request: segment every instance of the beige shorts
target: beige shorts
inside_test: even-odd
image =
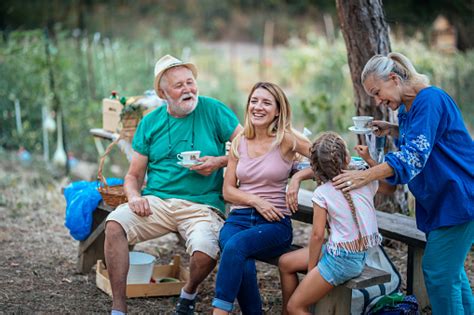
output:
[[[193,251],[200,251],[206,254],[212,258],[217,260],[219,253],[219,233],[224,221],[209,206],[180,199],[163,199],[153,196],[144,196],[148,201],[153,214],[147,217],[140,217],[132,211],[127,204],[122,204],[109,214],[106,221],[116,221],[122,226],[126,233],[129,244],[134,244],[162,236],[171,232],[177,232],[183,237],[186,242],[186,247],[188,254],[192,255]]]

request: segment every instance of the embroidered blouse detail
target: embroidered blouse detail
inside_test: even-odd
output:
[[[427,139],[425,135],[421,134],[404,146],[404,150],[395,152],[393,154],[398,157],[401,161],[405,163],[409,169],[410,175],[410,180],[420,173],[422,169],[425,165],[429,157],[430,148],[430,144]]]

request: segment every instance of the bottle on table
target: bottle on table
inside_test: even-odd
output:
[[[118,95],[117,91],[113,90],[112,92],[111,90],[111,94],[109,98],[112,99],[118,99]]]

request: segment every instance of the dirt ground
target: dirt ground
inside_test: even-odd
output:
[[[77,274],[76,269],[78,242],[73,239],[64,225],[65,201],[60,191],[69,181],[65,178],[53,179],[42,167],[23,166],[3,152],[0,156],[0,313],[75,314],[101,313],[105,314],[110,312],[111,298],[96,287],[94,270],[86,275]],[[276,268],[262,263],[258,263],[258,275],[266,314],[279,314],[281,310],[280,286]],[[141,250],[160,257],[160,263],[169,263],[174,254],[180,254],[187,265],[188,259],[182,246],[178,245],[176,236],[170,236],[137,245],[135,250]],[[176,297],[136,298],[128,300],[129,314],[169,314],[174,308]],[[214,271],[201,286],[196,312],[209,315],[215,279]],[[399,244],[393,244],[386,249],[405,279],[406,248]],[[311,226],[295,222],[294,227],[295,243],[305,244]],[[472,252],[469,258],[471,284],[473,279],[472,260]]]

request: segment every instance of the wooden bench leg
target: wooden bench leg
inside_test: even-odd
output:
[[[408,252],[407,275],[407,294],[414,294],[421,308],[431,305],[430,304],[424,281],[424,277],[422,269],[422,258],[424,253],[424,249],[418,247],[408,246]]]
[[[310,307],[311,314],[337,315],[343,315],[350,314],[351,308],[352,290],[348,288],[343,285],[338,286],[332,290],[322,299],[316,304]]]
[[[105,235],[104,231],[105,227],[105,219],[91,234],[85,241],[81,241],[79,245],[78,262],[77,269],[79,273],[86,274],[89,272],[92,267],[99,259],[105,261],[104,256],[104,247]]]

